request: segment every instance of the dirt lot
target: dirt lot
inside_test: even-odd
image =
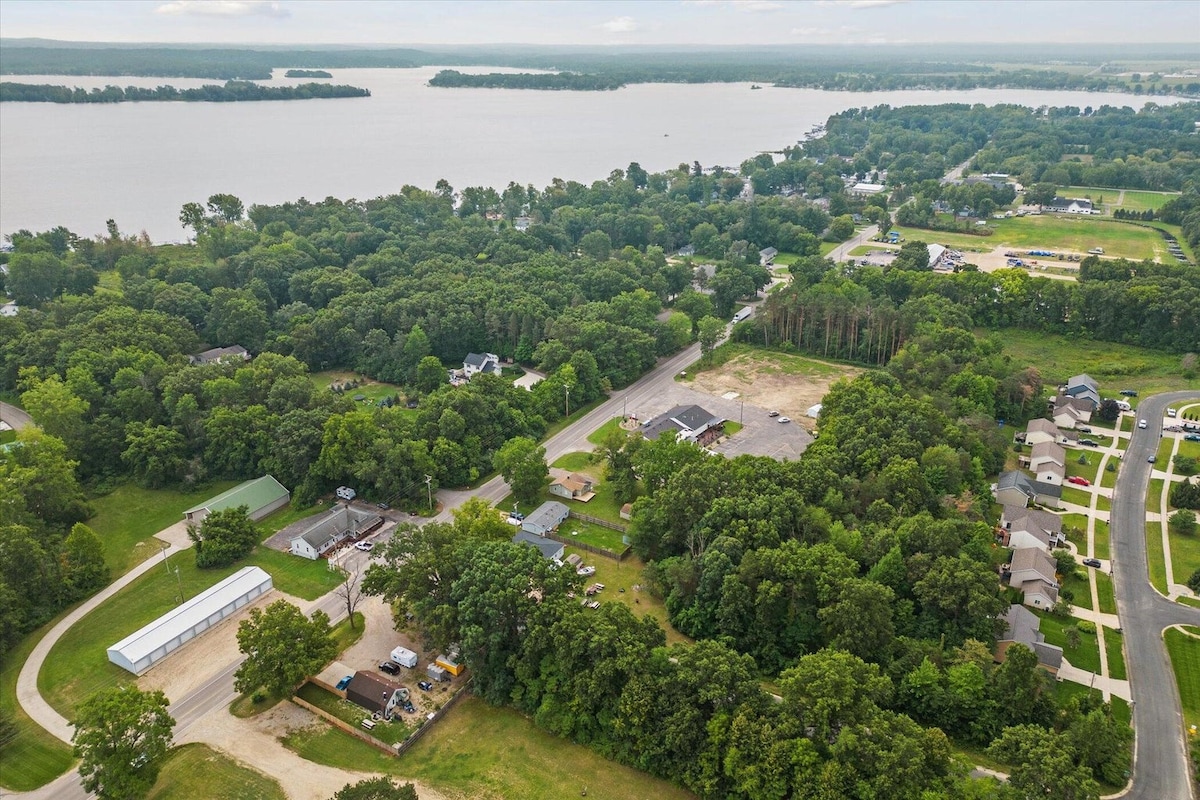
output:
[[[724,364],[702,372],[696,372],[688,385],[698,390],[720,397],[732,392],[736,393],[749,404],[769,410],[777,410],[794,421],[810,427],[816,422],[805,415],[808,408],[819,403],[835,381],[845,376],[853,377],[863,371],[853,367],[831,364],[793,355],[752,350],[748,349],[734,356]]]

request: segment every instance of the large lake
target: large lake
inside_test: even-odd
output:
[[[406,183],[428,189],[444,177],[455,187],[488,185],[502,188],[511,181],[543,187],[556,177],[590,183],[635,160],[651,172],[690,162],[734,167],[760,151],[779,151],[832,114],[851,107],[955,102],[1093,107],[1105,104],[1140,108],[1149,100],[1143,96],[1060,91],[996,90],[852,93],[766,87],[752,92],[747,84],[642,84],[611,92],[558,92],[479,89],[435,89],[425,85],[438,68],[335,70],[334,81],[371,89],[370,98],[275,102],[76,105],[9,103],[0,104],[0,234],[64,225],[83,236],[101,233],[110,217],[129,234],[144,230],[157,242],[184,239],[177,217],[182,205],[223,191],[239,196],[247,205],[329,197],[364,199],[396,192]],[[214,81],[172,79],[17,76],[6,79],[83,86],[195,86]],[[1178,99],[1156,97],[1156,104],[1175,103]]]

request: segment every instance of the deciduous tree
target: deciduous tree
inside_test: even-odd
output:
[[[210,568],[227,566],[249,554],[258,543],[260,535],[257,527],[249,517],[247,505],[215,511],[207,515],[198,527],[188,526],[188,535],[195,543],[196,563],[199,568]]]
[[[84,789],[106,799],[129,800],[146,796],[156,781],[163,757],[171,744],[175,721],[168,712],[168,700],[162,691],[144,692],[132,686],[100,691],[78,706],[72,725],[76,728],[73,738],[75,756],[81,759],[79,770]]]
[[[504,444],[496,453],[493,460],[493,465],[509,484],[518,500],[525,502],[534,502],[540,495],[546,484],[548,476],[548,468],[545,461],[546,450],[531,439],[524,437],[515,437]]]
[[[248,619],[240,623],[237,635],[240,651],[248,657],[234,674],[236,691],[247,693],[263,688],[276,695],[282,695],[305,679],[317,673],[337,655],[337,646],[332,637],[328,616],[321,610],[314,611],[310,618],[306,618],[298,608],[284,600],[278,600],[264,609],[252,608]]]

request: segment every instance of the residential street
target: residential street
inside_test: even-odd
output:
[[[1200,609],[1169,602],[1149,583],[1145,533],[1145,505],[1151,470],[1147,460],[1159,446],[1163,413],[1167,406],[1200,397],[1200,392],[1177,392],[1146,398],[1139,403],[1138,416],[1149,421],[1148,429],[1135,428],[1120,471],[1112,501],[1111,526],[1115,589],[1118,611],[1123,622],[1136,736],[1132,787],[1125,796],[1133,800],[1193,800],[1194,794],[1188,768],[1178,691],[1162,638],[1164,629],[1175,624],[1200,625]]]

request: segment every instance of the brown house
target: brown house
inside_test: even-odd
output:
[[[385,719],[391,719],[395,709],[402,701],[401,686],[370,672],[359,670],[346,688],[346,699],[362,707],[373,714],[378,714]]]

